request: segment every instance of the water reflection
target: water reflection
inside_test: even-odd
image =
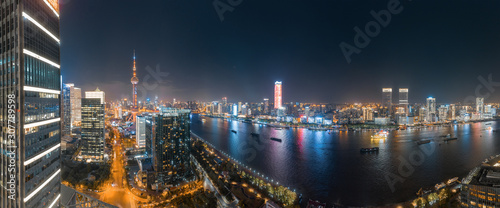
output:
[[[313,131],[301,128],[279,130],[269,127],[235,121],[224,121],[223,119],[207,118],[205,122],[195,122],[201,118],[197,115],[193,115],[192,131],[201,137],[207,140],[221,150],[256,170],[303,194],[306,200],[310,198],[331,204],[336,201],[351,206],[372,205],[380,205],[404,201],[415,196],[415,192],[421,187],[431,187],[437,183],[457,176],[461,177],[487,157],[496,154],[500,151],[499,133],[486,130],[487,124],[479,123],[438,127],[427,127],[398,131],[391,131],[386,139],[372,139],[373,131],[340,132]],[[409,177],[404,177],[405,181],[395,185],[395,192],[392,192],[385,178],[388,173],[397,174],[401,158],[408,160],[411,155],[422,149],[431,149],[435,148],[430,154],[426,155],[421,165],[415,167],[415,171]],[[381,149],[378,153],[366,154],[360,154],[360,148],[377,146]],[[432,143],[419,145],[415,142],[422,139],[431,139]],[[453,141],[445,142],[444,137],[448,134],[459,139]],[[250,159],[249,149],[256,151],[255,157]],[[497,122],[490,122],[493,130],[498,128]],[[282,142],[272,141],[270,137],[282,138]],[[252,131],[260,134],[258,138],[251,136]],[[234,129],[237,133],[230,133]]]

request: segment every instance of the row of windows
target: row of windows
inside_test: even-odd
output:
[[[25,70],[25,85],[30,86],[43,88],[59,90],[60,88],[60,70],[53,66],[49,64],[27,55],[25,55],[25,64],[24,62]]]

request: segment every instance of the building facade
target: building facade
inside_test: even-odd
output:
[[[105,143],[104,126],[105,128],[104,119],[104,106],[99,98],[83,98],[82,101],[82,112],[81,135],[81,150],[80,154],[78,158],[86,162],[104,162],[104,147]]]
[[[477,97],[476,100],[476,113],[478,113],[482,118],[484,111],[484,98],[482,97]]]
[[[61,82],[60,59],[59,20],[59,6],[56,0],[2,0],[0,6],[1,29],[0,72],[0,124],[2,129],[0,137],[0,198],[0,207],[4,208],[21,207],[50,207],[57,206],[60,195],[60,176],[61,168],[60,157],[61,135]]]
[[[141,151],[145,152],[146,144],[146,118],[143,116],[137,116],[136,121],[136,142],[138,146],[138,147]]]
[[[85,94],[85,98],[96,98],[100,99],[101,103],[101,104],[105,104],[105,92],[101,91],[98,87],[95,91],[86,91]]]
[[[157,173],[158,179],[161,183],[175,185],[187,178],[193,173],[190,169],[190,126],[190,110],[166,108],[162,108],[159,113],[153,116],[154,127],[153,146],[153,162],[154,168]]]
[[[499,155],[488,159],[479,166],[470,171],[468,175],[462,180],[462,183],[460,195],[461,203],[462,207],[476,208],[493,207],[500,207],[500,156]]]
[[[80,126],[81,120],[81,101],[82,97],[81,93],[81,89],[76,87],[75,88],[73,84],[70,84],[70,95],[71,115],[71,122],[72,128],[76,126]]]
[[[402,105],[408,105],[409,103],[408,96],[409,92],[408,88],[399,88],[399,104]]]
[[[426,113],[427,113],[426,117],[426,121],[429,122],[436,122],[436,99],[432,97],[428,97],[426,100]]]
[[[62,115],[63,125],[62,129],[63,135],[70,135],[71,133],[71,89],[70,85],[67,84],[63,84],[62,97]]]
[[[385,116],[390,115],[391,110],[392,106],[392,88],[382,88],[382,107],[383,105],[382,115]]]
[[[274,95],[274,109],[278,109],[282,107],[282,83],[281,81],[277,81],[275,82]]]

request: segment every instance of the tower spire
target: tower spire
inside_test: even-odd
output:
[[[136,61],[135,50],[134,48],[133,57],[133,76],[136,77]]]
[[[131,82],[133,86],[132,95],[132,101],[133,109],[136,109],[137,107],[137,85],[139,81],[136,75],[136,61],[135,50],[134,48],[133,57],[133,77],[131,78]]]

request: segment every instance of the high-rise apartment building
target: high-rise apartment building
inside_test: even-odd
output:
[[[104,147],[105,143],[104,126],[105,128],[104,119],[104,104],[101,104],[101,100],[98,98],[83,98],[82,101],[82,111],[81,134],[81,150],[80,154],[78,158],[86,162],[104,162]]]
[[[154,123],[153,140],[153,162],[155,171],[157,171],[158,179],[160,181],[167,184],[177,184],[183,181],[192,174],[190,167],[190,117],[190,110],[183,109],[161,108],[159,113],[154,115],[152,119]]]
[[[450,104],[449,107],[449,119],[453,121],[454,120],[456,120],[456,105],[454,104]]]
[[[0,4],[0,35],[1,39],[0,48],[0,78],[1,82],[0,95],[0,123],[1,127],[0,136],[0,182],[0,207],[4,208],[19,207],[50,207],[57,206],[60,195],[60,179],[61,165],[60,161],[61,131],[61,81],[59,25],[59,6],[57,0],[2,0]]]
[[[366,121],[372,121],[374,120],[373,113],[373,109],[368,107],[364,107],[362,108],[363,112],[362,117],[363,115],[363,119],[366,123]]]
[[[277,81],[275,82],[274,95],[274,108],[277,109],[281,108],[282,106],[282,83],[281,81]]]

